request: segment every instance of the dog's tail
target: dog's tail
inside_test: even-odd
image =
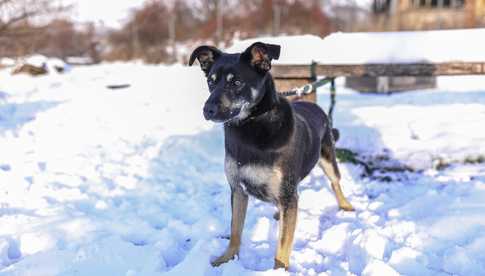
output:
[[[339,140],[340,136],[339,130],[335,128],[332,128],[332,135],[333,137],[335,142],[337,142]]]

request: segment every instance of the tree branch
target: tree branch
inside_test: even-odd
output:
[[[6,22],[1,24],[0,27],[0,34],[5,31],[14,24],[18,22],[26,19],[32,16],[34,16],[38,14],[38,12],[32,11],[28,12],[25,12],[20,15],[11,18]]]

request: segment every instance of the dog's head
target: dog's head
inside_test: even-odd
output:
[[[206,119],[218,122],[240,121],[245,119],[250,116],[251,110],[254,107],[263,99],[265,92],[265,83],[270,76],[268,72],[271,68],[271,60],[279,58],[280,50],[280,46],[260,42],[256,42],[246,49],[244,52],[235,54],[227,54],[212,46],[200,46],[192,52],[188,65],[192,65],[196,58],[199,62],[201,68],[207,79],[210,95],[205,104],[203,112]]]

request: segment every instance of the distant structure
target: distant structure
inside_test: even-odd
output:
[[[416,30],[444,29],[471,28],[485,26],[485,0],[374,0],[372,6],[372,12],[376,21],[375,27],[377,31],[393,31]]]
[[[412,31],[485,27],[485,0],[373,0],[371,10],[373,21],[369,31]],[[435,77],[348,77],[346,80],[346,86],[362,92],[369,92],[386,93],[413,90],[432,88],[436,87],[436,81]]]

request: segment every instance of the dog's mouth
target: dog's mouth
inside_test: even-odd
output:
[[[215,116],[211,118],[207,118],[205,119],[216,123],[238,123],[244,120],[248,117],[249,117],[248,109],[248,105],[246,104],[241,107],[234,109],[231,110],[222,114],[220,115],[222,116]]]
[[[208,120],[217,123],[225,123],[230,122],[237,119],[241,113],[242,109],[243,108],[239,108],[230,111],[226,113],[222,116],[217,116],[207,119]]]
[[[224,123],[229,121],[232,119],[225,119],[213,118],[208,120],[211,121],[215,123]]]

